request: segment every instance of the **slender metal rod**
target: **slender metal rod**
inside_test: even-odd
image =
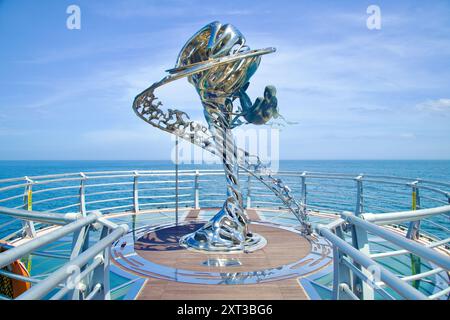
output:
[[[440,254],[432,249],[423,246],[412,240],[406,238],[360,218],[354,216],[350,213],[343,212],[342,215],[349,222],[355,225],[360,227],[369,232],[393,243],[408,251],[428,260],[445,269],[450,271],[450,257]]]
[[[77,219],[81,215],[77,214],[69,214],[63,215],[44,212],[30,211],[22,209],[16,209],[4,207],[0,207],[0,214],[7,215],[16,218],[24,220],[61,225],[71,222]]]
[[[65,264],[63,266],[53,273],[43,281],[32,287],[16,299],[21,300],[33,300],[42,298],[44,296],[61,282],[67,278],[72,274],[69,270],[73,270],[73,266],[76,266],[80,268],[85,265],[99,253],[121,237],[128,231],[128,225],[120,225],[117,229],[113,230],[110,234],[101,240],[72,260]]]
[[[450,205],[443,206],[434,208],[417,210],[399,212],[395,212],[379,214],[362,214],[363,219],[379,225],[400,223],[404,222],[415,221],[423,219],[429,217],[443,214],[450,213]]]
[[[176,136],[175,147],[175,195],[175,210],[176,226],[178,226],[179,222],[179,183],[178,179],[179,171],[179,163],[178,159],[179,145],[179,140],[178,136]]]
[[[51,243],[60,238],[66,235],[78,230],[87,225],[88,225],[97,220],[98,216],[95,214],[91,214],[55,230],[47,234],[41,236],[30,241],[1,253],[0,256],[0,268],[10,264],[18,259],[47,244]]]
[[[366,269],[375,266],[379,268],[381,280],[391,287],[395,291],[405,298],[413,300],[424,300],[428,297],[398,278],[391,272],[380,265],[358,250],[353,247],[345,241],[334,234],[330,230],[320,225],[318,228],[319,235],[320,234],[330,241],[343,252],[353,258],[353,260],[360,264]]]

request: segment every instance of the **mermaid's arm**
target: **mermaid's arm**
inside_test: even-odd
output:
[[[239,91],[239,99],[242,110],[244,114],[248,112],[253,106],[253,105],[250,98],[244,89]],[[247,85],[246,87],[244,87],[246,90]]]

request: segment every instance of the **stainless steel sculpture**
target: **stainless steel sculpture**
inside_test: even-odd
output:
[[[175,68],[168,70],[169,75],[153,85],[136,97],[133,107],[138,116],[155,127],[179,136],[217,155],[222,159],[227,185],[227,198],[221,210],[207,223],[193,234],[186,235],[181,241],[183,245],[196,249],[210,251],[222,251],[253,250],[264,245],[265,241],[261,236],[251,233],[248,227],[248,219],[244,211],[242,195],[239,185],[239,168],[243,169],[254,176],[274,192],[298,218],[305,232],[310,233],[311,229],[303,206],[294,199],[289,188],[283,184],[281,180],[261,173],[264,168],[258,158],[254,161],[250,161],[250,155],[244,151],[237,149],[231,129],[244,123],[264,124],[278,115],[276,92],[274,86],[267,86],[263,98],[258,98],[253,104],[245,91],[249,85],[249,80],[258,68],[262,55],[274,52],[274,48],[252,50],[246,45],[244,36],[232,25],[213,22],[202,28],[189,39],[179,54]],[[157,101],[153,93],[156,88],[183,77],[188,77],[189,82],[194,85],[200,97],[208,127],[190,120],[188,115],[182,111],[170,109],[165,113],[161,109],[162,103]],[[239,106],[234,105],[235,100],[240,102]]]

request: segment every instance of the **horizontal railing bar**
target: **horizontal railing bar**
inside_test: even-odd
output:
[[[409,251],[423,258],[428,260],[445,269],[450,270],[450,257],[442,255],[435,251],[429,248],[424,247],[413,241],[397,234],[389,231],[365,220],[355,216],[347,212],[343,212],[341,215],[349,222],[369,232],[393,243],[400,247]]]
[[[380,294],[384,297],[390,300],[394,300],[394,298],[387,292],[377,283],[376,283],[370,279],[360,270],[351,262],[350,262],[348,258],[344,257],[343,256],[342,261],[343,263],[352,270],[353,274],[373,288],[376,292]]]
[[[420,221],[428,223],[439,229],[440,229],[450,234],[450,229],[440,224],[429,219],[423,219]]]
[[[101,264],[103,263],[103,257],[98,256],[96,257],[95,257],[92,263],[88,266],[77,276],[77,280],[81,280],[85,278],[88,275],[97,267]],[[50,300],[56,300],[60,299],[65,295],[71,290],[68,286],[64,286],[64,287],[60,289],[57,293],[50,298]],[[75,283],[72,284],[76,286],[79,282]]]
[[[367,269],[375,265],[377,265],[380,271],[381,280],[402,296],[408,299],[421,300],[428,299],[425,295],[420,292],[399,279],[391,272],[382,266],[378,264],[370,258],[331,232],[330,230],[323,226],[318,226],[317,232],[331,242],[341,251],[348,255],[355,261]]]
[[[3,207],[0,207],[0,214],[8,215],[8,216],[23,220],[36,221],[44,223],[55,224],[65,224],[71,222],[79,217],[79,215],[71,213],[63,215],[59,215],[51,214],[50,211],[45,212],[31,211],[20,209],[15,209]]]
[[[10,264],[23,256],[28,254],[37,249],[62,237],[73,232],[78,230],[87,225],[97,220],[98,216],[95,214],[91,214],[80,218],[53,231],[31,240],[19,246],[10,249],[4,252],[0,253],[0,268]]]
[[[85,197],[99,195],[111,194],[124,193],[129,193],[133,192],[133,189],[123,189],[121,190],[112,190],[97,192],[90,193],[86,192],[85,195]]]
[[[128,185],[132,185],[134,184],[133,181],[127,181],[123,182],[114,182],[108,183],[90,184],[85,184],[85,187],[86,189],[91,188],[110,186],[117,186]]]
[[[450,293],[450,286],[449,286],[443,290],[440,291],[434,294],[429,296],[428,298],[432,300],[439,298],[442,296],[446,295],[446,294]]]
[[[337,211],[330,211],[333,209],[324,207],[308,204],[306,206],[307,210],[308,208],[312,208],[318,210],[320,211],[318,212],[322,212],[335,213],[335,214],[339,212]]]
[[[0,188],[0,192],[7,191],[15,189],[22,188],[26,187],[28,184],[29,183],[25,183],[23,184],[19,184],[3,187]]]
[[[97,293],[102,289],[103,285],[100,283],[96,283],[98,284],[95,284],[92,290],[88,295],[89,296],[86,296],[85,300],[92,300]]]
[[[10,241],[8,240],[12,239],[19,234],[23,233],[24,229],[22,226],[20,229],[16,230],[13,232],[7,235],[6,235],[2,238],[0,240],[5,241]]]
[[[418,179],[416,180],[420,182],[418,183],[424,183],[434,185],[439,185],[447,187],[450,187],[450,183],[448,183],[440,181],[424,179]]]
[[[371,257],[374,258],[378,258],[389,257],[406,254],[409,254],[409,251],[405,250],[398,250],[394,251],[378,253],[371,254]],[[450,238],[448,238],[438,241],[436,241],[430,244],[425,244],[425,247],[432,248],[438,247],[445,244],[450,242]]]
[[[172,204],[176,204],[176,202],[172,201],[171,202],[167,202],[151,203],[140,203],[140,206],[145,205],[157,205]],[[183,201],[178,201],[178,203],[192,203],[195,201],[193,200],[187,200]]]
[[[412,187],[408,187],[407,191],[403,191],[394,189],[389,189],[383,188],[385,189],[380,189],[380,186],[374,185],[364,185],[364,192],[372,194],[379,194],[384,197],[390,195],[394,194],[399,196],[410,197],[411,197],[411,193],[410,188]]]
[[[381,198],[383,197],[377,198],[372,196],[368,196],[364,194],[360,196],[364,199],[368,199],[372,200],[386,202],[395,205],[399,207],[410,207],[411,205],[411,203],[404,202],[391,199]],[[370,206],[370,204],[366,202],[363,204]],[[405,200],[404,198],[403,200]]]
[[[79,207],[80,205],[80,204],[78,201],[77,203],[64,206],[51,209],[47,210],[47,212],[51,212],[52,213],[57,212],[57,211],[66,209],[70,208]]]
[[[353,300],[360,300],[353,292],[346,283],[341,283],[339,286],[339,288],[343,291]]]
[[[375,179],[364,179],[362,180],[364,184],[369,183],[387,184],[399,186],[408,187],[411,185],[405,182],[392,181]]]
[[[137,278],[126,282],[111,289],[111,292],[113,292],[121,289],[125,287],[134,283],[140,279],[138,278]]]
[[[128,225],[121,225],[109,234],[72,260],[65,264],[56,271],[46,278],[46,281],[42,281],[25,292],[16,299],[21,300],[35,300],[41,298],[61,282],[72,274],[67,272],[68,268],[73,268],[73,266],[77,266],[80,268],[84,266],[101,251],[105,249],[129,231]]]
[[[114,210],[119,209],[129,208],[134,207],[134,204],[129,204],[127,205],[116,206],[110,207],[97,209],[90,211],[93,212],[98,211],[102,212]],[[142,204],[139,205],[142,206]]]
[[[7,226],[12,224],[14,223],[21,222],[17,219],[12,218],[14,219],[13,220],[8,221],[0,225],[0,230]]]
[[[326,190],[308,189],[307,190],[307,194],[308,196],[317,194],[330,195],[337,196],[336,192],[337,190],[330,191]],[[349,195],[345,194],[339,194],[340,197],[343,197],[348,198]],[[354,196],[353,194],[352,196]]]
[[[160,188],[139,188],[139,192],[150,191],[154,191],[169,190],[173,191],[174,189],[174,187],[162,187]],[[180,190],[184,190],[191,189],[192,191],[193,187],[192,186],[188,186],[184,187],[180,186],[177,188]]]
[[[17,280],[25,282],[33,283],[37,283],[42,280],[37,279],[32,277],[28,277],[17,274],[1,269],[0,270],[0,275],[1,275],[14,280]]]
[[[360,216],[365,220],[372,222],[378,225],[390,224],[394,224],[402,222],[416,221],[429,217],[441,214],[450,212],[450,205],[444,206],[433,208],[417,210],[407,211],[394,212],[379,214],[365,213]]]
[[[409,282],[412,281],[428,277],[430,276],[441,272],[444,271],[442,268],[436,268],[434,269],[420,273],[414,274],[415,275],[406,276],[402,277],[401,280]]]
[[[151,199],[168,198],[174,198],[178,195],[173,194],[175,195],[164,195],[146,196],[139,196],[139,199]],[[193,196],[193,194],[179,194],[178,197],[184,197]]]
[[[439,189],[434,188],[432,187],[417,185],[418,190],[419,189],[423,189],[438,193],[444,195],[448,197],[450,196],[449,192]]]
[[[33,194],[37,194],[52,191],[66,190],[71,189],[79,189],[80,187],[80,185],[78,183],[77,185],[65,186],[56,187],[41,189],[33,190]]]
[[[384,208],[374,205],[375,204],[365,202],[364,205],[364,210],[365,212],[373,210],[378,210],[381,212],[376,214],[386,214],[392,211],[392,204],[391,207],[384,207]],[[370,208],[371,210],[368,209]]]
[[[92,204],[103,203],[118,201],[124,201],[133,199],[132,195],[131,197],[114,198],[108,199],[94,200],[90,201],[86,201],[86,205]]]
[[[202,197],[213,196],[222,196],[223,198],[224,194],[214,193],[207,193],[209,194],[202,193],[201,195]]]
[[[163,180],[159,181],[139,181],[139,185],[144,184],[160,184],[173,183],[177,182],[174,180]],[[192,183],[196,180],[178,180],[178,183]]]
[[[78,195],[66,195],[64,196],[60,196],[52,198],[48,198],[40,200],[34,201],[33,199],[33,205],[49,202],[57,200],[60,200],[73,198],[77,198],[80,196]]]
[[[23,194],[21,194],[19,195],[13,196],[8,198],[0,199],[0,203],[9,201],[11,200],[23,198]]]
[[[422,194],[420,196],[421,199],[426,199],[432,201],[438,202],[442,204],[448,204],[448,201],[443,201],[445,200],[438,199],[431,197],[426,196]]]

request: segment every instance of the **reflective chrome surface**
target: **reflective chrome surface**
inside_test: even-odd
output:
[[[271,86],[266,87],[264,98],[258,98],[253,105],[245,92],[249,85],[249,80],[256,71],[260,62],[260,56],[276,50],[272,48],[252,50],[245,44],[245,38],[234,26],[227,24],[223,25],[219,22],[213,22],[201,29],[189,39],[179,54],[175,68],[168,70],[170,74],[137,96],[132,107],[137,115],[151,125],[187,140],[222,158],[227,184],[227,198],[221,210],[202,228],[194,233],[183,238],[182,242],[185,246],[199,250],[214,251],[241,251],[250,250],[261,246],[262,237],[251,233],[248,228],[248,220],[244,210],[238,175],[239,167],[250,173],[274,192],[300,221],[304,232],[309,234],[311,229],[304,206],[294,199],[289,188],[280,180],[267,173],[266,169],[257,156],[253,163],[248,152],[237,149],[231,129],[243,123],[242,118],[256,124],[266,123],[272,116],[276,117],[278,113],[275,87]],[[190,83],[194,85],[201,99],[208,128],[189,119],[188,115],[182,111],[170,109],[166,112],[161,110],[162,103],[157,101],[153,93],[155,89],[165,84],[187,76]],[[236,108],[233,103],[238,98],[242,104]]]
[[[332,260],[332,250],[328,242],[320,237],[308,237],[311,247],[311,252],[298,260],[280,266],[254,270],[250,271],[234,272],[198,271],[176,268],[151,261],[144,258],[136,253],[133,237],[137,239],[146,234],[167,228],[171,228],[175,225],[173,223],[136,230],[136,236],[131,232],[113,245],[111,252],[113,257],[117,264],[124,268],[142,276],[166,280],[196,284],[250,284],[274,281],[307,275],[326,267],[329,267]],[[255,224],[273,227],[292,232],[302,238],[302,233],[294,228],[274,223],[259,222],[255,222]]]

